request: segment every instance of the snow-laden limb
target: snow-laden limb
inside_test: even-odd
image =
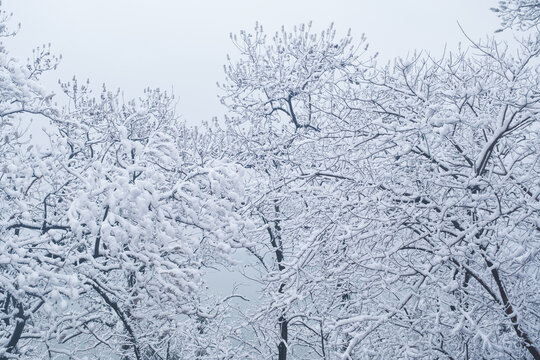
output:
[[[528,30],[532,28],[537,27],[540,22],[540,1],[536,0],[500,0],[498,7],[491,9],[500,17],[503,28],[517,28],[521,30]]]

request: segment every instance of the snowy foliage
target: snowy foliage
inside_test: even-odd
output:
[[[4,51],[2,55],[2,173],[0,186],[2,199],[0,301],[2,305],[2,322],[0,326],[0,356],[4,358],[11,354],[102,358],[124,356],[140,359],[165,357],[174,351],[190,332],[183,324],[209,316],[199,298],[202,285],[201,269],[213,260],[229,260],[230,248],[242,246],[240,232],[245,223],[236,212],[241,205],[241,168],[211,155],[212,149],[196,131],[185,128],[174,116],[174,99],[158,90],[147,90],[140,100],[122,104],[119,94],[103,90],[98,99],[92,96],[87,85],[79,85],[76,80],[62,86],[71,103],[64,111],[49,109],[48,95],[40,86],[31,67],[21,66]],[[38,114],[53,120],[48,126],[49,148],[37,147],[25,142],[18,127],[28,120],[20,114]]]
[[[104,89],[95,96],[89,84],[76,80],[60,85],[68,104],[62,109],[52,103],[53,94],[40,84],[41,73],[55,69],[59,59],[51,54],[48,46],[36,49],[27,66],[0,49],[0,359],[72,358],[77,359],[345,359],[540,359],[540,255],[540,69],[537,1],[507,0],[496,9],[504,28],[526,30],[526,36],[509,45],[489,40],[435,59],[424,52],[380,66],[362,38],[355,43],[349,34],[341,38],[332,26],[318,35],[308,24],[267,37],[262,26],[230,37],[240,53],[237,60],[228,59],[220,98],[229,111],[225,121],[190,129],[176,118],[174,95],[147,88],[137,100],[124,101],[121,93]],[[236,291],[221,299],[207,287],[207,268],[222,268],[244,277],[255,297]],[[27,130],[30,121],[43,123],[48,145],[35,145]],[[7,28],[8,15],[0,14],[0,37],[16,35]]]
[[[527,30],[531,28],[537,27],[540,22],[540,1],[536,0],[501,0],[498,7],[491,9],[498,14],[502,21],[503,28],[515,27],[522,30]]]
[[[289,33],[282,31],[269,43],[259,25],[253,34],[243,33],[233,38],[242,56],[238,62],[226,67],[227,79],[223,101],[235,115],[229,121],[228,133],[235,139],[233,150],[241,164],[259,173],[257,186],[253,186],[251,216],[267,227],[254,237],[251,251],[263,291],[259,304],[244,316],[251,330],[243,336],[250,358],[303,359],[440,358],[538,358],[539,256],[539,125],[540,98],[538,58],[540,44],[534,36],[521,42],[515,55],[503,43],[472,43],[470,53],[456,51],[439,60],[420,53],[381,67],[359,47],[352,48],[349,36],[337,41],[332,27],[317,37],[306,25]]]

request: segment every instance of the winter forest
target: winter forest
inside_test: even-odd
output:
[[[60,66],[60,57],[47,47],[37,48],[27,63],[13,58],[5,41],[0,46],[0,359],[251,360],[463,359],[540,359],[540,0],[495,0],[491,16],[498,17],[501,32],[514,32],[511,42],[497,42],[487,30],[485,41],[464,37],[464,45],[437,58],[423,51],[382,63],[364,39],[340,34],[339,23],[317,33],[307,24],[269,34],[259,25],[230,36],[237,50],[224,66],[226,80],[215,89],[228,115],[195,127],[186,125],[176,114],[177,99],[168,91],[147,88],[136,100],[125,100],[120,92],[75,79],[60,84],[60,91],[44,86],[42,75]],[[234,277],[246,285],[222,297],[213,288],[208,275]],[[0,7],[0,38],[17,37],[17,18]],[[45,125],[46,141],[36,145],[29,125],[33,120]]]

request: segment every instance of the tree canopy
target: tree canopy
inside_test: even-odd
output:
[[[37,48],[28,65],[17,61],[0,45],[0,359],[301,359],[540,359],[540,125],[540,2],[536,0],[504,0],[492,11],[500,17],[503,31],[518,31],[514,44],[488,39],[436,58],[425,51],[381,65],[364,38],[339,37],[333,25],[316,34],[309,23],[268,36],[260,25],[231,37],[240,54],[229,58],[219,93],[228,114],[224,119],[195,128],[186,127],[175,115],[175,96],[158,89],[146,89],[140,98],[128,101],[105,87],[94,95],[91,85],[74,79],[60,85],[66,106],[54,104],[54,92],[41,84],[42,73],[54,70],[60,61],[48,47]],[[210,269],[229,271],[249,284],[257,296],[249,296],[238,290],[223,298],[208,288],[206,277]],[[35,144],[28,124],[32,121],[43,122],[48,145]],[[11,16],[0,14],[0,37],[17,36],[7,26]]]

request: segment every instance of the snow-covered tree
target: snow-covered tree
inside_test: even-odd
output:
[[[251,332],[243,335],[248,348],[253,349],[252,358],[273,358],[277,350],[277,359],[297,358],[301,359],[323,358],[339,351],[340,345],[330,344],[329,319],[343,311],[348,295],[349,278],[343,273],[336,273],[336,266],[344,255],[351,201],[348,191],[349,162],[354,158],[351,139],[357,136],[348,129],[358,111],[348,106],[345,99],[351,85],[349,73],[356,72],[361,63],[359,57],[365,50],[365,45],[359,49],[352,46],[350,35],[340,40],[332,26],[320,34],[314,33],[310,26],[300,26],[290,33],[283,30],[268,40],[261,27],[256,26],[254,35],[244,32],[232,37],[242,56],[239,62],[226,66],[227,83],[222,86],[225,93],[222,99],[233,114],[228,120],[227,131],[233,145],[231,151],[255,179],[250,192],[250,215],[263,229],[252,236],[249,250],[253,256],[258,281],[262,284],[262,295],[255,308],[244,312]]]
[[[240,33],[240,38],[233,38],[243,57],[226,68],[228,80],[223,101],[235,115],[228,120],[228,132],[233,137],[239,162],[257,174],[257,184],[253,191],[251,216],[266,226],[266,231],[251,237],[255,244],[250,249],[262,269],[256,279],[264,285],[261,306],[246,320],[252,331],[245,341],[259,357],[286,359],[339,358],[348,359],[425,357],[468,358],[538,358],[538,264],[539,235],[538,178],[539,44],[536,36],[520,41],[513,55],[506,45],[495,42],[471,43],[470,53],[458,51],[438,60],[422,53],[382,67],[347,48],[351,39],[336,40],[331,30],[316,38],[305,26],[290,33],[283,31],[269,43],[259,26],[253,34]]]
[[[371,123],[376,125],[372,134],[377,139],[364,147],[364,153],[369,154],[373,201],[368,206],[377,216],[381,235],[362,243],[353,262],[363,265],[365,278],[376,279],[359,299],[355,312],[337,323],[351,338],[344,357],[372,357],[374,347],[381,356],[445,356],[449,358],[489,357],[494,358],[539,358],[538,288],[539,212],[538,202],[539,104],[538,56],[540,52],[538,37],[534,35],[519,42],[516,54],[496,41],[471,44],[471,54],[455,53],[439,60],[420,55],[404,60],[396,60],[392,66],[359,72],[353,80],[358,84],[355,106],[363,108]],[[373,286],[379,293],[374,298]]]
[[[1,194],[2,198],[0,298],[2,313],[0,328],[0,358],[38,356],[84,358],[127,358],[142,359],[173,358],[181,349],[192,348],[196,351],[193,325],[218,315],[202,299],[204,268],[216,260],[227,261],[232,248],[242,246],[240,232],[245,223],[236,212],[241,206],[240,168],[215,155],[207,137],[182,125],[174,114],[174,98],[158,90],[147,90],[139,100],[123,103],[120,93],[103,92],[95,99],[87,84],[81,85],[75,79],[62,87],[70,102],[63,111],[54,110],[49,104],[52,95],[40,86],[36,76],[54,65],[47,52],[40,49],[33,65],[22,66],[2,49],[1,58],[2,159]],[[32,114],[52,121],[44,127],[50,141],[47,147],[34,146],[22,132]]]
[[[191,130],[176,118],[174,96],[148,88],[139,99],[124,102],[122,94],[104,89],[95,96],[88,85],[74,80],[60,85],[67,104],[62,109],[52,103],[53,92],[42,87],[39,76],[59,63],[46,46],[36,50],[27,65],[20,64],[0,43],[0,348],[0,360],[12,358],[211,359],[341,359],[446,358],[540,359],[540,276],[540,163],[540,82],[538,0],[504,0],[496,10],[506,31],[525,30],[524,37],[509,45],[492,40],[477,42],[437,60],[424,52],[380,66],[362,38],[356,45],[349,34],[340,38],[332,26],[318,34],[306,24],[268,38],[261,27],[231,37],[241,56],[225,65],[226,81],[221,87],[222,102],[230,112],[224,123]],[[216,266],[237,270],[260,295],[253,299],[237,291],[221,299],[205,288],[205,269]],[[43,122],[47,145],[35,144],[29,122]],[[0,37],[15,35],[6,26],[9,16],[0,14]]]
[[[201,159],[196,151],[198,140],[174,118],[171,98],[159,91],[149,91],[138,103],[120,104],[118,96],[104,91],[99,102],[85,95],[86,88],[71,84],[69,93],[75,107],[61,124],[58,145],[63,158],[59,162],[72,182],[61,190],[58,199],[67,204],[60,220],[69,230],[66,241],[71,250],[65,260],[71,268],[68,272],[78,276],[85,295],[74,302],[70,312],[64,312],[57,321],[52,342],[69,343],[80,342],[86,352],[92,343],[99,348],[104,342],[126,354],[134,354],[137,359],[163,355],[182,340],[182,316],[204,316],[204,311],[198,305],[202,263],[211,250],[226,253],[238,238],[231,229],[241,221],[234,213],[238,187],[234,168],[219,163],[211,158]]]

